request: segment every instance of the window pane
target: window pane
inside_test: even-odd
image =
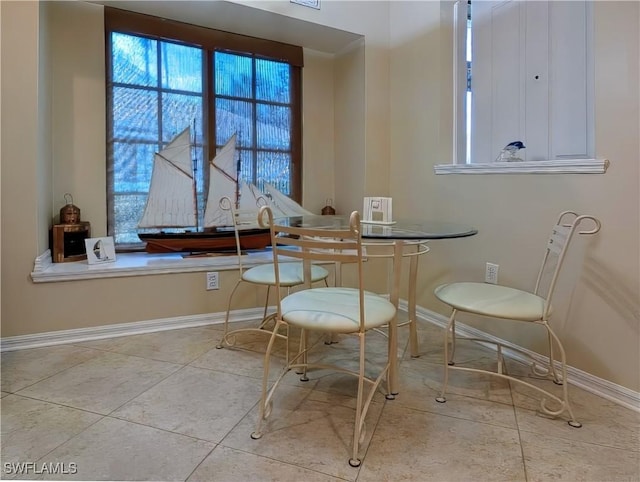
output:
[[[271,105],[258,105],[257,107],[257,147],[261,149],[267,149],[290,150],[291,117],[290,108]]]
[[[137,144],[117,142],[114,145],[113,180],[114,184],[113,189],[115,193],[133,192],[144,193],[148,191],[153,163],[154,154],[157,150],[157,145],[153,144]]]
[[[114,195],[114,213],[115,217],[114,234],[114,240],[116,244],[129,243],[139,243],[141,242],[137,235],[137,227],[138,221],[144,209],[146,201],[146,195],[138,194],[125,194],[123,195]]]
[[[290,103],[290,90],[289,86],[290,76],[290,68],[288,64],[266,60],[256,60],[256,98],[259,100],[264,100],[273,102]]]
[[[143,86],[157,86],[157,41],[114,32],[111,36],[112,44],[112,66],[113,76],[112,81],[118,83],[124,83]]]
[[[113,115],[113,134],[115,139],[119,139],[157,141],[158,137],[158,93],[154,91],[120,87],[113,87],[113,103],[112,107]]]
[[[195,121],[195,127],[196,143],[201,145],[203,140],[202,101],[202,96],[197,96],[174,94],[162,94],[162,113],[163,135],[162,140],[167,143],[171,141],[174,137],[188,127],[192,129],[192,138],[194,134],[194,119]]]
[[[238,135],[236,141],[238,146],[247,147],[252,147],[253,131],[253,125],[252,121],[253,117],[253,108],[251,103],[242,101],[236,101],[224,99],[216,99],[216,144],[219,146],[225,144],[235,131]]]
[[[161,42],[161,56],[162,88],[202,93],[202,49],[164,42]]]
[[[214,56],[215,90],[216,95],[220,95],[247,98],[252,98],[252,58],[230,54],[215,52]]]
[[[284,194],[291,195],[290,182],[290,165],[291,161],[290,154],[286,153],[258,152],[257,175],[257,185],[262,191],[264,188],[263,181],[267,181],[273,185]]]

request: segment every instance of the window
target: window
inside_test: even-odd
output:
[[[105,12],[106,31],[107,85],[108,232],[120,248],[134,248],[143,246],[137,235],[137,226],[145,207],[155,155],[188,126],[191,130],[192,158],[198,216],[197,226],[201,226],[209,177],[208,163],[235,132],[240,178],[260,188],[268,182],[295,200],[301,199],[301,115],[300,108],[302,48],[227,33],[107,8]]]
[[[454,7],[454,166],[436,166],[436,173],[465,172],[488,172],[496,169],[495,163],[502,149],[512,141],[522,141],[526,147],[517,155],[526,162],[502,166],[499,170],[527,172],[549,168],[551,172],[562,172],[565,167],[583,172],[601,172],[607,161],[594,162],[593,117],[592,6],[588,1],[544,1],[536,2],[459,0]]]

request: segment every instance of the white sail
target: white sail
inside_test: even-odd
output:
[[[236,178],[237,174],[235,149],[236,143],[236,133],[227,142],[216,156],[210,163],[210,172],[209,187],[203,222],[204,227],[223,226],[232,226],[233,222],[230,212],[221,209],[219,205],[220,199],[225,196],[232,200],[236,198]]]
[[[271,207],[274,212],[274,217],[283,217],[307,215],[313,215],[313,213],[305,209],[296,202],[281,192],[271,184],[265,181],[264,186],[265,193],[270,202]]]
[[[248,188],[252,194],[248,197],[256,204],[258,211],[261,206],[269,204],[269,200],[265,196],[254,184],[250,183],[245,183]]]
[[[240,192],[239,209],[247,211],[255,210],[256,214],[256,222],[257,220],[257,213],[261,204],[260,203],[259,198],[263,197],[262,193],[252,184],[248,183],[244,180],[240,180]],[[266,204],[263,201],[262,204]]]
[[[155,154],[153,170],[147,202],[144,213],[139,223],[138,228],[151,228],[192,227],[196,226],[196,218],[194,194],[194,183],[191,150],[190,127],[178,134],[161,152]],[[209,164],[210,174],[207,201],[204,212],[203,227],[234,226],[230,212],[220,208],[220,198],[227,197],[233,200],[240,194],[238,209],[247,211],[255,210],[257,215],[259,207],[264,204],[270,205],[275,217],[294,216],[312,214],[268,183],[264,182],[266,194],[261,193],[255,185],[237,179],[236,134],[234,134]]]
[[[252,184],[251,183],[251,187],[254,192],[255,197],[260,199],[259,205],[267,205],[271,208],[274,218],[282,217],[286,217],[288,215],[284,211],[279,208],[270,198],[270,194],[266,195],[260,191],[259,191],[257,187]]]
[[[147,201],[144,213],[139,223],[138,228],[190,227],[196,225],[191,148],[190,129],[188,128],[179,134],[162,150],[154,155],[154,163]]]

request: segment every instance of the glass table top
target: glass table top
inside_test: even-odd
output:
[[[399,219],[392,224],[361,223],[362,233],[362,238],[375,239],[413,239],[418,240],[456,238],[472,236],[477,234],[478,230],[468,225],[437,221],[404,220]],[[309,216],[298,216],[286,218],[276,218],[273,223],[280,224],[284,223],[293,226],[334,229],[344,229],[349,227],[349,216],[343,215],[311,215]]]

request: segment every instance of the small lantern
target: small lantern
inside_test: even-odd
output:
[[[73,204],[73,199],[70,193],[65,193],[64,197],[67,204],[60,209],[60,219],[59,224],[54,224],[50,232],[50,244],[53,262],[67,262],[78,261],[87,259],[86,252],[85,239],[90,238],[90,222],[81,222],[80,209]]]

